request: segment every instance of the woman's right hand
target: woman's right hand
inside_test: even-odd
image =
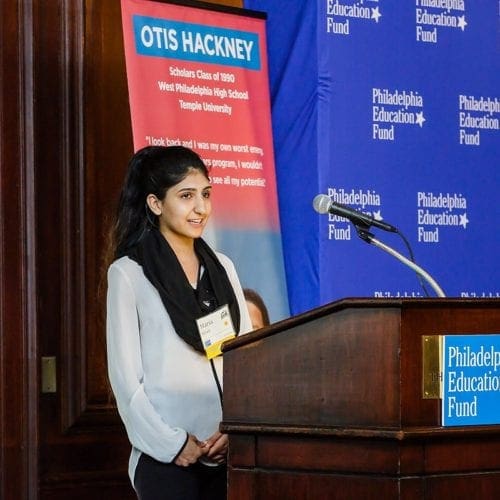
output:
[[[182,450],[175,460],[174,463],[178,466],[186,467],[197,462],[198,458],[207,452],[207,444],[199,442],[196,436],[188,435],[188,439]]]

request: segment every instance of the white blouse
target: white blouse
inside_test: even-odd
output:
[[[189,433],[203,441],[216,432],[222,417],[222,412],[219,394],[210,363],[204,354],[196,351],[177,335],[157,290],[144,275],[141,266],[126,256],[114,261],[108,271],[107,319],[107,349],[109,378],[117,403],[119,413],[124,423],[132,448],[129,464],[129,475],[133,485],[135,470],[142,451],[160,462],[172,462],[183,446]],[[217,257],[225,268],[239,304],[241,318],[240,333],[251,331],[251,323],[243,293],[234,265],[227,256],[217,253]],[[222,355],[213,360],[220,381],[222,386]]]

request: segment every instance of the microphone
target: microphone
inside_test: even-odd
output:
[[[323,214],[329,213],[343,217],[351,221],[356,226],[360,226],[364,229],[368,229],[372,226],[377,227],[383,230],[397,233],[399,232],[397,228],[389,224],[379,220],[377,220],[366,214],[342,204],[337,203],[331,200],[329,196],[325,194],[318,194],[313,201],[313,206],[316,212]]]

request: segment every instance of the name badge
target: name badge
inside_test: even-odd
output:
[[[222,354],[221,349],[222,343],[235,337],[235,333],[228,305],[224,305],[213,312],[196,320],[199,333],[208,359],[211,359]]]

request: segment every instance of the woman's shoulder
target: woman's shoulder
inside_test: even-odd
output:
[[[124,275],[131,279],[139,277],[143,275],[142,268],[138,263],[126,256],[122,256],[124,257],[119,258],[112,262],[108,269],[108,276],[117,275]]]
[[[218,259],[223,266],[226,270],[230,270],[234,269],[234,265],[232,260],[226,255],[218,251],[215,252],[215,253]]]

